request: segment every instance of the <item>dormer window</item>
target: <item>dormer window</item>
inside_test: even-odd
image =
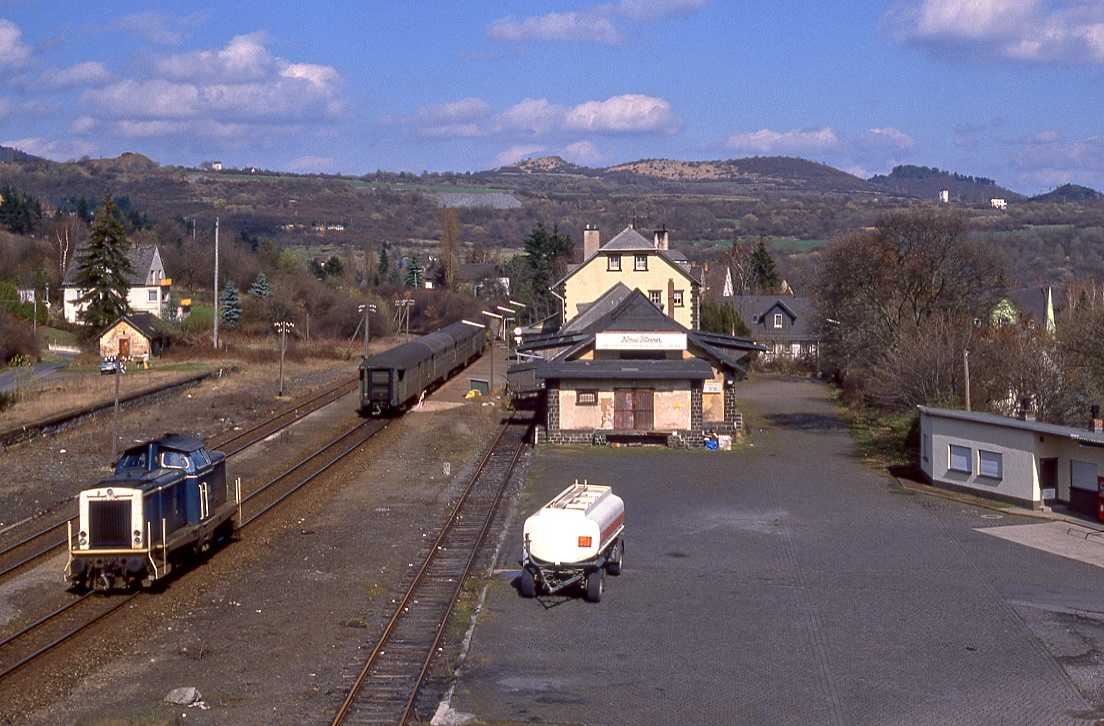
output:
[[[617,272],[621,271],[621,255],[614,255],[612,254],[607,256],[608,271],[613,271]]]
[[[645,254],[634,254],[634,271],[647,271],[648,267],[647,263],[649,257]]]
[[[773,320],[773,327],[776,329],[781,329],[783,326],[783,315],[780,313],[775,313]]]

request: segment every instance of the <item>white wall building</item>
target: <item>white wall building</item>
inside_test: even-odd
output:
[[[991,414],[919,406],[921,439],[920,464],[925,474],[933,484],[1034,508],[1053,503],[1068,505],[1072,511],[1097,515],[1099,484],[1104,474],[1104,433],[1087,427],[1083,429]]]

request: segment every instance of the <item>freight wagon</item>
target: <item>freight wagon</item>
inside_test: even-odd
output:
[[[225,472],[225,453],[207,450],[203,441],[178,434],[169,434],[126,450],[118,461],[113,475],[79,494],[79,530],[75,538],[70,524],[68,560],[65,573],[72,590],[102,589],[107,590],[149,584],[168,575],[174,567],[233,534],[240,496],[228,490]]]
[[[360,413],[365,416],[399,412],[417,401],[423,393],[435,389],[479,357],[486,347],[486,330],[485,326],[458,322],[439,330],[366,359],[360,364]]]
[[[521,566],[520,592],[525,597],[535,597],[538,592],[553,594],[575,585],[582,587],[588,601],[599,602],[602,594],[604,574],[620,575],[623,561],[624,503],[609,487],[592,485],[576,481],[525,521],[523,528],[524,545]]]

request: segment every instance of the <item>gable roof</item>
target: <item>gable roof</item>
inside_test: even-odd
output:
[[[733,298],[737,313],[753,331],[773,310],[780,310],[792,319],[792,327],[783,334],[788,339],[815,335],[815,321],[818,314],[816,306],[809,298],[773,295],[743,295]],[[770,338],[771,329],[767,328],[766,333]]]
[[[133,328],[149,340],[165,339],[166,335],[160,328],[158,324],[158,318],[149,312],[130,312],[118,318],[105,328],[102,334],[114,328],[120,323],[125,321]]]
[[[701,281],[690,274],[688,259],[682,253],[676,250],[662,250],[630,226],[598,248],[596,252],[579,264],[568,266],[566,274],[552,285],[551,289],[556,290],[565,285],[568,279],[606,252],[643,253],[654,254],[669,263],[670,267],[676,270],[693,285],[701,286]]]
[[[159,259],[159,253],[156,245],[139,245],[128,250],[126,256],[130,262],[133,272],[127,280],[131,287],[151,285],[148,278],[155,259]],[[75,285],[75,277],[79,268],[79,259],[86,246],[82,245],[77,248],[72,256],[63,281],[63,286],[71,287]]]

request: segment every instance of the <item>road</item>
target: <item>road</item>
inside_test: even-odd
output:
[[[23,384],[35,380],[47,377],[57,371],[70,365],[69,361],[36,364],[31,368],[29,377],[22,379]],[[0,392],[6,392],[15,389],[21,382],[21,377],[28,375],[23,371],[16,371],[12,369],[6,369],[0,372]]]
[[[495,723],[633,724],[810,723],[853,724],[1015,724],[1094,723],[1104,716],[1104,569],[985,532],[990,528],[1054,524],[903,489],[892,477],[861,465],[822,385],[800,380],[765,379],[741,385],[741,403],[747,414],[752,446],[731,452],[541,447],[507,539],[451,700],[452,709]],[[625,574],[608,578],[600,605],[573,598],[521,599],[516,590],[521,520],[576,478],[609,485],[627,501]]]

